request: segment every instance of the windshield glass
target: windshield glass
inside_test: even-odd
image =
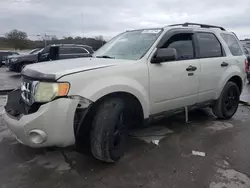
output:
[[[111,40],[97,51],[94,54],[95,57],[106,58],[122,59],[133,60],[137,60],[143,57],[149,49],[159,36],[162,31],[162,29],[146,29],[148,30],[143,30],[129,31],[121,34],[117,36]]]
[[[29,53],[32,54],[37,54],[43,50],[41,49],[36,49],[34,50],[33,50]]]

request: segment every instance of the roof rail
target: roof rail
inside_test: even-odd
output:
[[[202,28],[218,28],[224,31],[226,31],[223,27],[211,25],[202,24],[196,23],[191,23],[187,22],[182,24],[178,24],[168,25],[169,26],[180,26],[187,27],[191,25],[200,26]]]

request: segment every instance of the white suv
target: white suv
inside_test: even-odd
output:
[[[200,24],[187,23],[158,28],[134,30],[125,32],[115,37],[102,47],[90,58],[71,59],[26,66],[22,73],[22,87],[8,95],[9,100],[5,108],[4,120],[20,142],[31,147],[64,146],[76,144],[78,150],[83,152],[90,151],[96,158],[108,162],[115,162],[123,155],[126,141],[126,130],[131,126],[137,126],[163,116],[197,107],[211,107],[218,118],[225,119],[231,118],[237,110],[240,96],[246,79],[247,60],[242,48],[235,34],[226,31],[222,27]]]

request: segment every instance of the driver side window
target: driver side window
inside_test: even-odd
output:
[[[182,34],[177,34],[172,36],[162,47],[163,48],[174,48],[177,52],[177,60],[184,60],[193,59],[194,57],[194,48],[192,40],[192,34],[186,33],[180,33]]]

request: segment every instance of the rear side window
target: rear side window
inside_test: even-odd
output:
[[[86,49],[82,48],[75,48],[73,49],[74,53],[87,54],[88,54],[88,51]]]
[[[202,58],[220,57],[223,56],[222,48],[220,43],[214,34],[210,33],[198,33],[196,34],[197,38],[199,47],[199,57]]]
[[[238,41],[234,35],[222,33],[221,36],[228,46],[230,50],[232,55],[235,56],[239,56],[243,55],[243,53],[240,46]]]
[[[72,49],[73,48],[61,47],[60,48],[60,52],[58,53],[62,54],[66,54],[64,55],[69,54],[70,54],[74,53]]]

